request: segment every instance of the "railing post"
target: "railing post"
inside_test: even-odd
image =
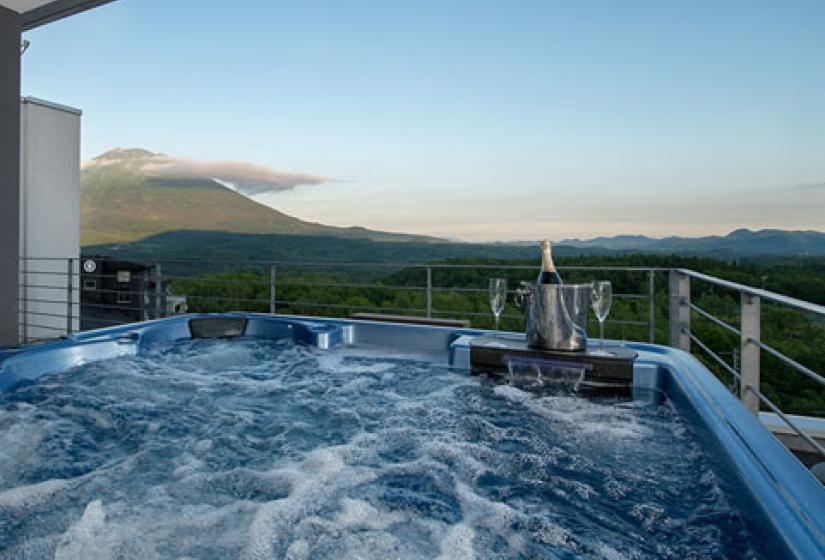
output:
[[[141,316],[144,321],[149,319],[150,305],[150,301],[149,288],[150,284],[148,271],[144,270],[142,274],[140,295],[141,301]]]
[[[672,269],[669,276],[669,306],[670,328],[670,346],[689,352],[691,348],[690,339],[690,277],[683,273]]]
[[[162,272],[160,263],[156,261],[155,266],[155,318],[163,318],[162,299],[163,290],[162,285]]]
[[[432,269],[428,266],[426,269],[426,317],[431,319],[432,315]]]
[[[275,265],[270,265],[270,275],[269,298],[269,310],[270,314],[276,314],[276,269]]]
[[[648,286],[649,308],[649,343],[655,343],[655,271],[651,270],[648,273]]]
[[[757,391],[760,391],[760,368],[761,348],[754,342],[759,342],[761,335],[761,303],[759,297],[742,292],[741,300],[741,375],[740,398],[747,409],[757,416],[759,409],[759,397],[747,388],[751,387]]]
[[[741,372],[740,349],[735,347],[734,347],[732,351],[732,366],[735,371]],[[740,393],[741,389],[739,381],[736,377],[733,377],[732,382],[731,389],[734,394]]]
[[[73,259],[69,258],[67,261],[67,318],[66,329],[67,335],[72,335],[73,319]]]

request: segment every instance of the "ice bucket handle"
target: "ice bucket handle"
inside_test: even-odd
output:
[[[531,298],[535,289],[533,284],[529,282],[523,281],[519,283],[519,287],[515,289],[515,302],[518,307],[525,309],[529,307]]]

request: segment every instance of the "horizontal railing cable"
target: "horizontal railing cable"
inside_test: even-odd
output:
[[[782,412],[780,408],[776,405],[767,397],[748,383],[744,389],[753,393],[764,404],[779,417],[795,432],[804,440],[821,456],[825,459],[825,448],[817,442],[803,430],[798,427],[789,417]]]
[[[748,337],[747,342],[755,344],[760,348],[778,359],[787,365],[795,369],[820,385],[825,385],[825,378],[812,370],[766,344]]]
[[[135,311],[140,312],[146,309],[142,307],[134,307],[117,304],[109,304],[86,302],[81,303],[82,308],[92,308],[109,309],[127,311]]]
[[[76,286],[58,285],[42,285],[36,284],[20,283],[19,287],[27,288],[46,289],[55,289],[65,291],[71,290],[72,291],[80,291],[80,287]]]
[[[59,314],[44,312],[40,311],[26,310],[26,314],[47,317],[51,317],[55,318],[66,319],[66,313]]]
[[[20,302],[33,303],[59,304],[65,305],[69,303],[67,300],[55,300],[36,298],[30,298],[20,298]],[[23,312],[22,308],[20,312]],[[72,303],[77,303],[76,301]]]
[[[29,323],[20,323],[17,325],[23,327],[34,328],[52,330],[58,332],[65,332],[65,327],[58,327],[46,325],[37,324]]]
[[[395,308],[376,306],[366,306],[354,305],[336,304],[316,303],[297,301],[285,301],[277,300],[276,305],[287,305],[297,307],[299,306],[312,307],[348,309],[358,310],[385,311],[408,312],[422,313],[426,311],[425,309],[415,308]]]
[[[36,275],[59,276],[65,278],[69,277],[69,273],[66,271],[46,271],[30,270],[27,269],[23,270],[19,270],[20,274],[32,275]],[[73,272],[71,275],[73,277],[77,277],[81,275],[79,272]]]
[[[281,279],[277,283],[278,287],[289,286],[322,287],[327,288],[347,288],[370,289],[400,290],[409,291],[425,291],[427,287],[421,286],[404,286],[367,283],[314,282],[305,282]],[[270,280],[225,279],[221,278],[176,276],[164,275],[163,279],[170,279],[195,282],[199,284],[221,284],[233,286],[257,285],[262,286],[270,286]]]
[[[119,289],[101,288],[84,288],[80,291],[87,293],[117,294],[139,295],[148,294],[152,293],[150,289],[142,290]]]
[[[741,336],[741,331],[725,322],[712,315],[700,307],[690,302],[689,304],[690,309],[696,312],[703,317],[708,320],[719,326],[728,330],[736,335]]]
[[[734,376],[734,379],[741,380],[741,374],[731,366],[722,358],[697,337],[691,333],[685,331],[692,341],[695,343],[705,352],[727,371]]]
[[[125,321],[121,319],[115,319],[99,317],[91,316],[87,316],[82,318],[83,322],[98,323],[109,325],[121,325],[126,324],[130,321]]]

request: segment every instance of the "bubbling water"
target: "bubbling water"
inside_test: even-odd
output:
[[[724,492],[690,431],[667,402],[655,406],[609,399],[593,401],[569,395],[540,395],[447,369],[422,357],[390,356],[359,350],[323,351],[286,342],[236,341],[192,341],[156,347],[142,354],[85,365],[0,395],[0,558],[112,559],[117,558],[337,558],[659,558],[757,556],[745,523]]]

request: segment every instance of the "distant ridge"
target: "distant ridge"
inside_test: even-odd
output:
[[[724,236],[711,236],[692,238],[674,236],[658,239],[637,235],[622,235],[611,237],[600,237],[588,240],[570,239],[558,243],[569,247],[586,248],[593,250],[602,249],[613,252],[640,252],[644,253],[726,257],[783,256],[825,256],[825,233],[811,230],[797,231],[770,229],[754,231],[746,229],[738,229]]]
[[[434,243],[444,241],[433,237],[376,231],[360,227],[337,227],[304,221],[261,204],[223,183],[218,177],[200,176],[191,172],[183,173],[171,166],[168,171],[148,173],[149,168],[168,157],[142,149],[118,149],[104,153],[84,165],[81,174],[81,241],[83,245],[131,242],[169,231],[184,230],[222,231],[235,233],[309,235],[364,239],[379,241]],[[286,181],[320,180],[314,177],[280,174]],[[249,184],[242,187],[248,192],[254,192],[254,185]]]

